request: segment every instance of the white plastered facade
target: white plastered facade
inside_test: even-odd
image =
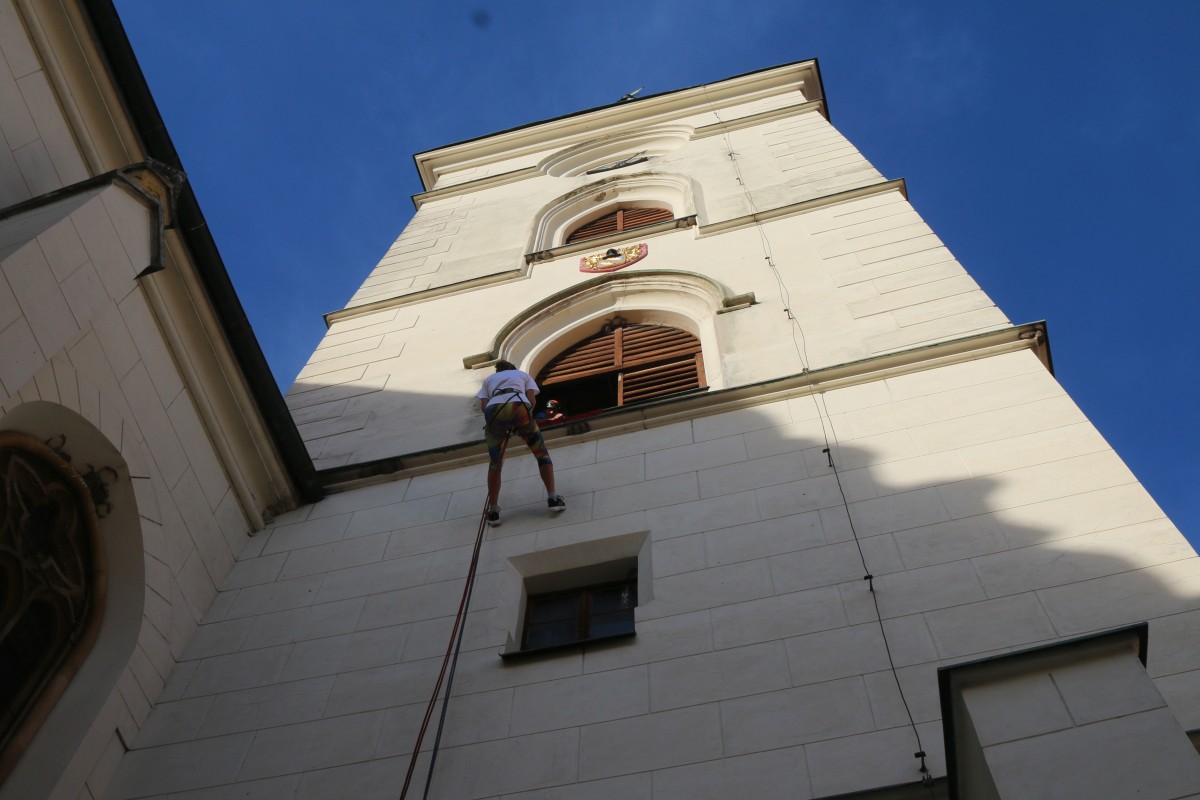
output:
[[[702,340],[709,392],[597,419],[589,433],[548,435],[567,512],[550,518],[532,459],[517,449],[505,468],[504,523],[486,538],[431,796],[448,799],[823,797],[917,781],[917,737],[935,778],[946,775],[936,669],[1149,619],[1148,672],[1174,727],[1200,728],[1200,560],[1046,368],[1043,330],[1009,323],[912,209],[900,182],[886,180],[824,119],[815,64],[806,62],[452,145],[417,157],[427,187],[412,221],[344,310],[330,314],[328,333],[286,397],[312,455],[334,492],[281,516],[247,540],[259,513],[234,490],[236,459],[222,459],[220,416],[198,412],[191,346],[163,345],[163,359],[143,350],[143,337],[109,340],[136,320],[147,288],[135,281],[77,332],[5,401],[10,421],[44,401],[78,410],[154,488],[131,481],[141,521],[147,593],[134,656],[71,760],[72,798],[396,798],[448,638],[484,496],[485,469],[473,396],[491,358],[511,357],[533,370],[611,315],[684,327]],[[638,560],[637,637],[506,663],[518,632],[524,580],[615,558]],[[567,230],[613,201],[670,206],[679,222],[610,240],[646,242],[647,258],[603,281],[576,269],[592,245],[563,246]],[[36,145],[0,166],[45,181],[28,198],[105,170],[51,180]],[[8,38],[3,46],[21,97],[37,97],[36,60]],[[585,171],[644,150],[649,160],[590,176]],[[269,468],[240,480],[269,484]],[[389,464],[367,479],[356,467]]]
[[[0,785],[3,800],[99,798],[103,795],[122,757],[139,732],[252,531],[274,512],[297,502],[280,466],[254,443],[266,440],[228,356],[180,239],[163,227],[172,211],[169,186],[144,161],[79,7],[69,4],[0,0],[0,331],[0,428],[56,443],[78,472],[106,468],[108,511],[99,522],[106,591],[99,636],[52,711],[26,734],[19,760]]]
[[[1011,325],[917,215],[900,182],[884,179],[825,119],[811,62],[500,134],[417,156],[427,187],[413,220],[344,310],[329,315],[329,333],[286,396],[313,457],[334,483],[371,461],[392,470],[282,519],[243,553],[166,692],[168,699],[120,773],[115,798],[164,797],[204,785],[300,797],[393,797],[406,768],[453,619],[484,494],[485,467],[473,394],[492,359],[506,357],[533,371],[612,315],[685,327],[703,342],[709,395],[599,421],[583,436],[548,435],[567,512],[548,518],[533,461],[517,447],[505,469],[503,526],[488,532],[431,796],[449,798],[636,798],[823,797],[917,781],[918,737],[934,777],[946,775],[936,669],[1150,619],[1149,671],[1178,732],[1200,726],[1200,656],[1190,633],[1200,627],[1200,560],[1047,370],[1043,329]],[[616,557],[636,557],[641,576],[636,639],[505,662],[519,635],[523,580]],[[567,246],[566,233],[616,202],[672,208],[678,223]],[[582,255],[632,241],[648,244],[646,259],[601,281],[577,270]],[[212,752],[210,772],[180,776],[156,767]],[[649,160],[588,176],[585,170],[645,151]]]

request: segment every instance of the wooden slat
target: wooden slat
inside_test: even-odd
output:
[[[565,358],[553,365],[553,370],[570,369],[581,364],[591,364],[606,363],[611,365],[616,363],[612,349],[582,352],[571,354],[569,358]]]
[[[686,374],[694,376],[696,371],[694,358],[683,361],[677,361],[651,367],[636,371],[629,371],[624,373],[627,379],[640,385],[661,380],[672,379],[676,376]]]
[[[626,328],[625,340],[630,343],[649,342],[667,340],[695,340],[691,334],[683,330],[661,326],[639,325]]]
[[[639,330],[631,331],[625,335],[625,341],[631,345],[645,346],[660,342],[667,342],[692,339],[692,337],[684,331],[660,328],[661,329]]]
[[[625,340],[625,352],[632,350],[640,352],[665,347],[672,347],[698,344],[696,338],[686,334],[676,336],[665,336],[645,337],[633,340]]]
[[[667,220],[674,218],[673,212],[667,209],[653,208],[636,208],[624,210],[623,223],[622,230],[627,230]]]
[[[610,366],[598,367],[600,368],[582,369],[577,371],[559,374],[549,377],[544,376],[535,381],[541,386],[550,385],[594,376],[613,373],[614,369]]]
[[[556,383],[582,376],[581,372],[600,372],[611,369],[615,366],[615,336],[611,333],[598,335],[580,342],[555,358],[543,370],[538,380],[539,384]]]
[[[682,361],[674,361],[624,373],[625,383],[625,396],[631,398],[652,396],[674,391],[682,391],[686,389],[694,389],[698,386],[695,356]]]
[[[639,325],[627,327],[622,361],[618,362],[621,366],[630,366],[697,353],[700,351],[700,343],[694,336],[683,330],[660,326]]]
[[[622,367],[625,368],[638,367],[670,359],[673,359],[685,356],[691,356],[696,353],[696,349],[691,346],[681,346],[681,347],[662,350],[655,350],[654,352],[643,357],[631,358],[627,358]]]
[[[609,333],[600,333],[575,345],[552,360],[537,378],[539,385],[546,386],[607,374],[617,377],[617,405],[700,387],[704,382],[700,341],[688,331],[660,325],[633,324],[623,326]]]
[[[636,369],[625,370],[625,374],[633,378],[637,378],[644,375],[650,375],[667,371],[694,370],[695,357],[686,357],[676,359],[662,363]]]
[[[614,233],[633,229],[672,219],[674,215],[673,210],[662,208],[631,208],[616,210],[595,219],[575,229],[566,239],[566,244]]]
[[[699,387],[698,365],[694,357],[689,359],[661,364],[639,370],[632,370],[624,373],[624,401],[628,402],[687,390]]]
[[[684,342],[682,341],[697,342],[696,338],[686,331],[662,326],[639,326],[626,327],[624,340],[627,346],[635,346],[642,347],[651,346],[662,343]]]
[[[633,401],[647,399],[668,394],[672,394],[697,388],[693,375],[670,382],[665,382],[648,386],[640,386],[626,385],[623,399],[625,403]]]
[[[614,211],[581,226],[571,233],[567,238],[567,243],[592,238],[619,231],[619,211]]]

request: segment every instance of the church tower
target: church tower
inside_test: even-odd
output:
[[[278,518],[243,550],[110,786],[114,800],[230,790],[299,798],[395,798],[412,764],[412,797],[467,798],[876,798],[1185,797],[1200,790],[1200,759],[1185,732],[1200,727],[1200,560],[1054,378],[1045,324],[1008,320],[912,208],[904,181],[881,175],[829,121],[817,62],[804,61],[522,126],[416,155],[423,186],[413,218],[345,307],[327,315],[328,332],[285,398],[328,496]],[[553,398],[566,415],[543,426],[566,512],[549,514],[534,460],[516,438],[507,449],[500,527],[482,528],[487,461],[476,391],[498,360],[510,361],[539,381],[538,412]],[[450,701],[429,706],[453,641]],[[410,757],[431,709],[419,758]]]

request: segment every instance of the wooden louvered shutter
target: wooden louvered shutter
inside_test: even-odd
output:
[[[617,329],[621,371],[618,381],[618,406],[699,387],[704,383],[700,343],[695,337],[685,331],[664,326],[642,325],[632,325]]]
[[[579,227],[567,237],[566,244],[606,235],[673,219],[674,215],[673,210],[662,208],[630,208],[615,210]]]
[[[618,231],[620,211],[616,211],[598,218],[578,228],[568,236],[567,243],[593,238],[613,233]]]
[[[699,340],[688,332],[666,326],[635,324],[622,326],[587,339],[553,359],[537,378],[539,385],[546,387],[605,374],[615,374],[617,381],[616,406],[705,386],[703,359]]]
[[[537,382],[540,387],[613,371],[616,366],[614,333],[602,333],[578,344],[552,360],[539,376]]]
[[[621,210],[622,224],[620,230],[628,230],[672,219],[674,215],[670,209],[658,208],[630,208]]]

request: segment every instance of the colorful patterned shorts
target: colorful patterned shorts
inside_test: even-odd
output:
[[[518,402],[489,404],[485,410],[485,440],[490,459],[489,472],[501,469],[502,450],[504,439],[513,432],[519,435],[526,443],[539,465],[548,465],[552,462],[541,433],[536,423],[531,417],[529,408],[526,404]]]

